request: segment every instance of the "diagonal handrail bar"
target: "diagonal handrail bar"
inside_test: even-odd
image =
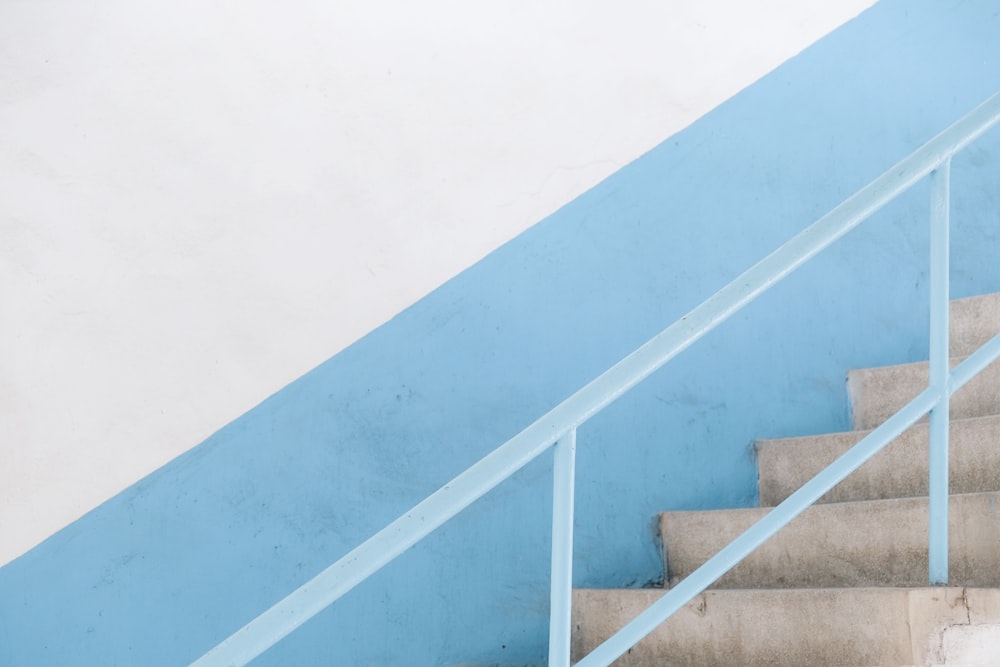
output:
[[[509,477],[748,304],[931,172],[1000,121],[1000,93],[995,94],[763,259],[553,409],[243,627],[194,662],[190,667],[240,666],[245,665]],[[597,662],[588,656],[586,665]]]
[[[934,408],[940,401],[949,397],[988,365],[1000,357],[1000,333],[952,370],[946,388],[929,387],[807,482],[744,532],[681,581],[668,592],[577,663],[574,667],[589,667],[606,666],[619,657],[741,561],[755,549]]]

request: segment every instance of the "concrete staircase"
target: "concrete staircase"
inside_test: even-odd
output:
[[[890,665],[1000,665],[1000,361],[963,388],[952,398],[950,536],[950,585],[927,588],[927,424],[917,424],[835,488],[614,664],[623,666]],[[665,581],[673,586],[833,460],[927,386],[927,363],[851,371],[848,376],[854,432],[757,442],[761,508],[663,513],[659,522],[664,545]],[[574,660],[579,659],[663,594],[663,589],[579,590],[574,593]],[[1000,330],[1000,294],[953,301],[951,355],[959,361]]]

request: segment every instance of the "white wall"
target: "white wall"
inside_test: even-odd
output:
[[[443,0],[414,3],[391,0],[250,2],[13,0],[0,4],[0,461],[0,565],[204,438],[291,380],[351,343],[481,257],[867,7],[873,0],[708,0],[557,3],[519,0],[489,5]]]

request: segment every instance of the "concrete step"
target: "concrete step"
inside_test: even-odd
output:
[[[641,667],[694,666],[998,664],[1000,652],[1000,431],[1000,361],[954,397],[951,451],[951,555],[951,581],[978,588],[922,588],[927,578],[927,446],[927,424],[916,425],[793,522],[614,664]],[[757,443],[761,503],[777,504],[926,387],[927,363],[852,371],[848,378],[855,427],[863,431]],[[668,581],[675,584],[766,513],[766,509],[663,513],[660,519]],[[665,593],[661,590],[577,590],[574,594],[574,660],[578,660]],[[951,355],[966,357],[1000,330],[1000,293],[951,302]]]
[[[837,502],[927,495],[927,480],[928,428],[926,422],[916,425],[894,441],[822,498],[819,502]],[[871,431],[854,432],[758,441],[756,445],[758,459],[760,504],[765,507],[777,505]],[[952,421],[950,432],[950,489],[952,493],[970,493],[982,491],[1000,491],[1000,415]]]
[[[813,505],[714,584],[722,588],[774,588],[926,585],[928,576],[927,549],[928,500],[924,497],[822,504]],[[951,495],[950,504],[950,578],[953,585],[1000,587],[1000,492]],[[660,528],[664,546],[665,580],[674,585],[770,511],[762,508],[673,512],[660,514]]]
[[[1000,590],[950,587],[931,588],[875,588],[772,590],[711,590],[699,595],[614,664],[619,667],[709,667],[807,666],[995,665],[1000,654]],[[573,621],[574,625],[573,660],[578,660],[665,593],[662,589],[623,590],[577,590],[574,595]]]
[[[854,427],[859,430],[874,429],[927,386],[927,362],[918,362],[885,367],[853,370],[848,373],[848,382]],[[955,364],[1000,332],[1000,294],[996,293],[954,300],[950,303],[950,351]],[[953,397],[952,409],[954,418],[966,418],[1000,413],[1000,362],[997,362]]]
[[[963,357],[970,354],[1000,331],[1000,294],[995,293],[985,295],[953,300],[950,305],[950,348],[952,356]]]
[[[918,362],[909,364],[854,370],[848,372],[848,387],[854,428],[859,430],[872,429],[878,426],[926,388],[928,383],[928,362]],[[952,396],[951,413],[954,419],[978,417],[1000,413],[1000,361],[996,361]],[[953,366],[961,359],[952,359]]]

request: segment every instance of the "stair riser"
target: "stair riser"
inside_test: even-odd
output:
[[[848,387],[854,428],[861,430],[873,429],[881,424],[927,387],[928,381],[928,364],[920,363],[850,371],[848,375]],[[969,418],[1000,414],[1000,360],[991,365],[952,396],[951,405],[951,415],[953,419]]]
[[[628,667],[700,666],[990,664],[1000,652],[1000,361],[953,398],[950,452],[951,493],[950,506],[950,573],[953,582],[999,588],[927,588],[927,556],[927,488],[927,425],[916,425],[824,497],[820,505],[813,506],[613,664]],[[667,581],[677,583],[767,513],[765,509],[671,512],[660,515]],[[864,432],[758,442],[761,503],[776,505],[864,436]],[[666,593],[662,589],[574,591],[573,661],[578,660]],[[859,430],[874,428],[926,387],[926,363],[851,372],[848,377],[854,421]],[[951,302],[951,355],[965,357],[1000,330],[1000,293]]]
[[[752,591],[710,591],[698,596],[615,663],[616,667],[661,667],[709,665],[716,667],[749,667],[783,665],[915,665],[933,663],[961,664],[962,657],[954,647],[949,655],[942,655],[943,640],[956,630],[971,634],[981,627],[991,631],[1000,617],[1000,591],[956,588],[924,588],[913,590],[885,588],[879,589]],[[665,593],[658,590],[580,590],[574,594],[574,661],[579,659]],[[982,649],[984,642],[998,643],[995,637],[978,637],[976,649]]]
[[[1000,295],[996,293],[951,301],[950,306],[950,351],[953,356],[962,357],[969,355],[998,332],[1000,332]]]
[[[811,507],[715,583],[716,588],[782,588],[873,586],[923,586],[928,584],[927,550],[928,505],[926,497],[832,504]],[[950,506],[950,575],[952,585],[1000,586],[1000,492],[952,496]],[[664,544],[667,581],[676,584],[767,513],[767,509],[750,509],[663,513],[660,526]]]
[[[821,503],[919,496],[928,494],[928,429],[925,423],[916,425],[870,460],[822,498]],[[760,504],[766,507],[777,505],[861,439],[869,432],[865,431],[757,442]],[[950,492],[955,493],[969,493],[1000,490],[1000,415],[974,419],[952,421],[950,433]]]

